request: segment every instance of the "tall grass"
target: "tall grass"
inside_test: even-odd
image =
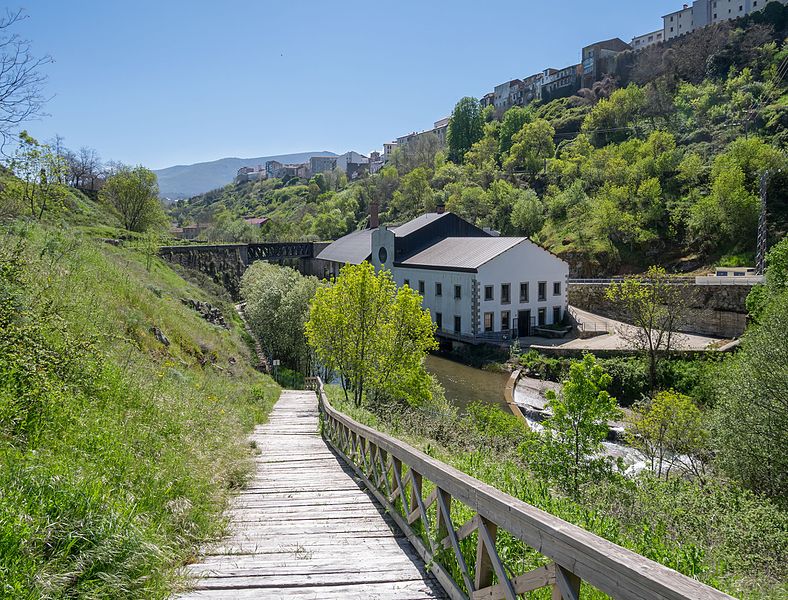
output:
[[[252,370],[249,353],[228,303],[189,283],[156,259],[146,269],[147,257],[134,251],[105,244],[66,226],[16,225],[0,230],[0,596],[18,598],[148,598],[167,597],[177,583],[176,567],[194,555],[200,543],[223,532],[221,513],[232,490],[242,485],[251,471],[251,453],[244,434],[264,418],[278,395],[278,385]],[[185,296],[217,304],[234,324],[231,332],[210,324],[180,302]]]

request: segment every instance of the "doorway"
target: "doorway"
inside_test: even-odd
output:
[[[518,313],[518,323],[517,327],[518,333],[518,337],[526,337],[531,335],[531,310],[519,310]]]

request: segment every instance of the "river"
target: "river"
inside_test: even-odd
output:
[[[495,404],[505,408],[504,389],[509,377],[509,373],[498,373],[475,368],[434,355],[428,355],[426,361],[426,370],[437,378],[445,390],[446,398],[454,404],[462,409],[476,401]]]
[[[445,389],[446,398],[461,409],[465,409],[469,405],[476,401],[499,405],[505,412],[509,412],[504,397],[504,390],[510,374],[487,371],[469,366],[434,355],[428,355],[425,366],[430,373],[434,375]],[[557,384],[524,378],[519,383],[515,392],[515,401],[521,405],[527,405],[542,410],[545,405],[543,389],[561,389]],[[605,441],[603,453],[615,459],[622,458],[629,474],[633,474],[645,468],[645,458],[638,452],[627,445]],[[533,430],[540,431],[543,427],[526,413],[526,419]]]

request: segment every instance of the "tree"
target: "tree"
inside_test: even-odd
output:
[[[625,320],[633,326],[622,327],[620,334],[636,348],[646,353],[649,361],[649,372],[650,386],[653,391],[656,386],[658,364],[664,354],[669,353],[675,341],[674,335],[684,318],[684,299],[682,287],[671,283],[667,274],[662,267],[651,266],[644,276],[627,277],[624,282],[611,284],[606,293],[606,298],[615,303],[625,316]]]
[[[627,439],[629,444],[643,453],[650,462],[651,470],[659,477],[669,478],[671,469],[675,466],[683,470],[690,470],[700,476],[703,471],[702,455],[707,445],[708,432],[703,424],[702,414],[691,398],[685,395],[670,390],[660,392],[652,398],[647,398],[634,405],[631,415],[627,420]]]
[[[304,277],[293,269],[259,261],[252,264],[243,275],[241,282],[241,296],[246,301],[245,313],[251,328],[269,357],[280,359],[287,365],[295,370],[311,374],[310,353],[303,328],[309,313],[309,305],[319,285],[318,280],[314,277]]]
[[[365,262],[358,266],[346,265],[333,286],[318,289],[310,307],[310,317],[305,326],[307,340],[323,365],[340,373],[346,398],[352,390],[354,404],[359,407],[365,397],[392,397],[416,403],[430,396],[430,380],[422,364],[427,351],[435,347],[434,327],[428,311],[421,308],[421,297],[407,285],[397,289],[389,271],[381,271],[376,274],[372,265]]]
[[[761,322],[764,313],[773,299],[786,290],[788,286],[788,237],[785,237],[766,254],[765,260],[766,264],[765,279],[764,284],[755,286],[748,295],[746,303],[749,316],[756,322]]]
[[[156,176],[153,172],[141,166],[133,168],[126,168],[108,179],[100,193],[102,200],[110,205],[119,213],[123,227],[129,231],[142,232],[156,225],[163,223],[165,219],[164,211],[158,197],[158,186]]]
[[[532,236],[541,230],[545,220],[545,210],[543,204],[534,191],[530,189],[517,191],[511,215],[511,224],[521,233],[526,236]]]
[[[469,97],[464,97],[456,104],[449,121],[447,132],[448,157],[454,163],[461,164],[467,151],[483,137],[483,121],[479,104],[475,98]]]
[[[420,214],[434,210],[435,206],[433,190],[430,185],[429,174],[425,167],[417,167],[401,178],[399,189],[394,193],[391,203],[391,214],[393,218],[412,218]]]
[[[607,464],[604,458],[597,457],[608,434],[608,422],[619,418],[620,414],[615,399],[606,391],[613,379],[606,374],[593,355],[585,354],[582,360],[574,362],[570,367],[569,376],[558,396],[551,390],[547,392],[548,406],[553,414],[543,422],[545,429],[542,439],[541,459],[536,469],[546,475],[555,479],[576,497],[579,493],[580,485],[604,469]]]
[[[14,27],[27,17],[21,9],[15,12],[7,10],[5,16],[0,18],[0,126],[1,148],[11,141],[18,126],[22,123],[42,116],[42,109],[47,100],[42,91],[47,78],[42,72],[42,68],[53,61],[50,56],[35,57],[32,52],[30,42],[11,32]]]
[[[513,136],[522,129],[525,124],[531,121],[532,117],[532,110],[515,106],[506,111],[503,116],[500,126],[498,139],[499,143],[498,148],[499,155],[503,156],[508,153],[513,143]]]
[[[629,133],[634,131],[646,106],[646,95],[643,88],[631,83],[628,87],[614,91],[609,99],[601,99],[586,117],[582,126],[582,131],[587,134],[595,145],[601,146],[614,141],[622,141],[630,137]]]
[[[511,149],[504,162],[504,167],[512,171],[522,170],[532,176],[542,170],[546,170],[546,161],[554,157],[555,151],[554,137],[556,132],[551,125],[544,119],[538,119],[530,123],[526,123],[512,138],[513,142]]]
[[[740,351],[721,364],[715,377],[715,404],[713,412],[713,441],[717,465],[728,475],[753,491],[768,495],[784,507],[788,506],[788,392],[788,291],[784,289],[769,303],[762,316],[761,323],[750,327],[742,337]]]
[[[26,204],[29,208],[31,216],[40,220],[43,216],[44,212],[58,202],[65,198],[66,192],[64,185],[60,182],[64,179],[65,166],[64,161],[50,150],[49,145],[41,144],[23,130],[19,135],[19,143],[15,154],[10,164],[12,170],[20,181],[19,185],[13,182],[7,194],[21,204]]]

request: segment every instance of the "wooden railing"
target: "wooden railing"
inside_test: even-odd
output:
[[[638,600],[690,599],[697,600],[719,600],[732,598],[727,595],[523,502],[453,468],[392,437],[357,422],[332,407],[318,377],[306,381],[318,394],[323,435],[336,452],[356,473],[390,515],[452,599],[514,600],[522,594],[550,585],[553,600],[577,600],[582,581],[615,598]],[[546,565],[521,573],[499,555],[503,536],[519,540],[545,557]],[[461,524],[455,522],[457,511],[474,515]]]

